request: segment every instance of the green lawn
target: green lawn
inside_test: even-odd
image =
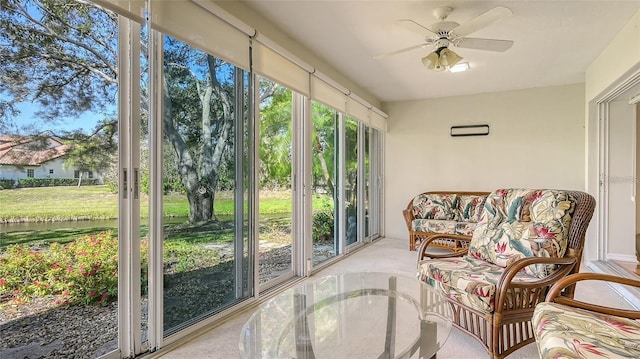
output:
[[[0,190],[0,222],[20,222],[25,221],[30,222],[59,221],[83,219],[112,219],[117,218],[118,194],[111,193],[107,186],[86,186],[80,187],[71,186],[67,187],[52,187],[26,188],[6,190]],[[185,196],[180,194],[172,194],[164,197],[165,216],[178,217],[188,217],[188,204]],[[141,213],[143,217],[148,217],[148,197],[143,193],[141,199]],[[216,209],[220,206],[222,212],[233,203],[230,199],[220,198],[216,203]]]
[[[35,222],[42,221],[70,220],[75,218],[92,219],[103,219],[114,218],[117,211],[117,194],[110,193],[107,186],[86,186],[84,187],[52,187],[0,190],[0,221],[4,222],[25,221]]]
[[[117,219],[118,207],[118,195],[110,192],[107,186],[92,186],[74,187],[48,187],[0,190],[0,223],[17,222],[61,222],[68,221],[69,226],[50,230],[13,230],[9,227],[0,226],[0,248],[12,244],[38,242],[69,242],[82,235],[111,230],[117,231],[117,225],[112,222],[104,226],[97,223],[95,227],[77,226],[77,219],[88,220]],[[228,229],[221,227],[213,231],[212,225],[200,226],[192,226],[179,222],[171,225],[172,237],[194,240],[200,236],[211,239],[212,232],[216,232],[215,238],[231,238]],[[291,193],[286,191],[277,192],[261,191],[259,209],[261,214],[291,213]],[[189,206],[185,195],[176,193],[163,196],[164,217],[187,218],[189,211]],[[216,192],[215,213],[219,216],[231,216],[234,212],[233,194],[229,192]],[[314,206],[321,208],[330,208],[332,204],[330,198],[323,196],[322,200],[313,200]],[[148,198],[144,193],[141,197],[141,217],[148,218]],[[141,220],[141,236],[145,236],[148,230],[146,220]]]
[[[83,219],[117,219],[117,206],[118,194],[111,193],[107,186],[88,186],[80,187],[70,186],[68,187],[47,187],[0,190],[0,222],[34,222],[61,221]],[[289,192],[266,192],[261,196],[260,207],[260,213],[266,214],[285,213],[291,213],[291,201]],[[163,201],[164,215],[168,217],[188,217],[189,208],[185,194],[174,193],[164,196]],[[219,215],[231,215],[235,212],[232,194],[228,192],[216,193],[215,213]],[[142,193],[141,200],[141,213],[142,217],[148,217],[148,196]]]

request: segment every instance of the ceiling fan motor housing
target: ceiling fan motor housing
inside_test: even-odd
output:
[[[434,47],[438,50],[440,50],[442,48],[447,48],[450,44],[451,43],[448,39],[444,38],[445,39],[442,38],[438,39],[434,42]]]
[[[450,21],[442,21],[444,22],[439,22],[432,25],[429,29],[440,37],[447,37],[450,35],[450,31],[455,28],[459,26],[459,23]]]

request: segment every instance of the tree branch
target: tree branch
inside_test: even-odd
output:
[[[76,70],[84,69],[93,73],[104,79],[106,81],[110,83],[117,84],[117,79],[112,77],[101,71],[96,67],[82,62],[78,62],[73,60],[55,56],[44,53],[40,53],[39,56],[44,59],[54,60],[61,63],[68,65],[69,68]]]
[[[186,70],[190,73],[194,80],[199,99],[200,99],[201,103],[204,99],[205,94],[202,92],[199,80],[196,74],[192,69],[185,65],[173,62],[168,62],[166,66],[170,66],[181,69]]]
[[[17,6],[24,17],[31,22],[36,25],[42,28],[48,30],[46,31],[39,30],[35,28],[32,29],[33,32],[38,33],[45,36],[49,36],[61,41],[72,44],[77,47],[85,50],[93,55],[100,60],[115,73],[118,74],[118,69],[112,65],[108,59],[102,55],[102,54],[92,47],[70,38],[61,36],[48,26],[44,24],[30,15],[26,9],[22,5],[17,4]],[[65,23],[64,26],[69,25]]]
[[[37,3],[37,5],[41,11],[47,14],[65,26],[76,31],[86,38],[88,37],[105,49],[111,49],[105,42],[93,35],[95,33],[91,32],[87,33],[82,31],[79,27],[73,25],[68,22],[63,18],[57,15],[57,13],[51,11],[46,7],[41,5],[41,3]],[[57,5],[57,6],[61,6],[67,9],[74,9],[70,4],[81,3],[86,6],[90,6],[99,9],[105,13],[115,24],[117,19],[117,15],[93,3],[89,3],[82,1],[75,0],[73,3]],[[112,51],[112,55],[118,55]]]

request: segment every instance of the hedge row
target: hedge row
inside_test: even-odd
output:
[[[24,188],[39,187],[68,186],[77,186],[78,182],[78,179],[72,178],[24,178],[19,180],[9,179],[0,179],[0,189]],[[86,186],[99,184],[98,179],[94,178],[89,179],[83,179],[80,185]]]

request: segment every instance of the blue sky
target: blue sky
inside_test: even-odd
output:
[[[93,130],[95,126],[105,115],[94,113],[85,113],[79,118],[64,118],[54,122],[41,120],[36,114],[38,106],[28,102],[24,102],[15,106],[20,110],[20,114],[12,119],[12,121],[20,131],[24,131],[27,127],[32,126],[40,131],[52,130],[52,132],[71,131],[78,129],[82,129],[83,132],[87,133]]]

